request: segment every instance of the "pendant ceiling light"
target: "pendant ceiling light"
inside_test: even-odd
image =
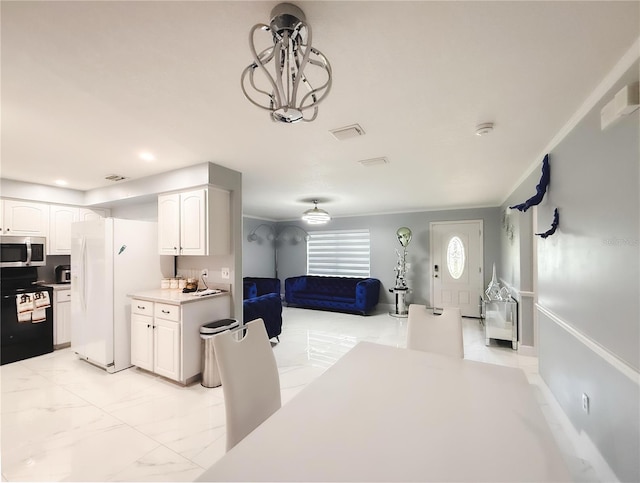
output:
[[[308,210],[303,213],[302,219],[310,224],[324,224],[331,220],[330,215],[325,211],[317,207],[317,200],[313,200],[314,208]]]
[[[317,117],[318,105],[327,95],[331,88],[332,76],[330,64],[324,55],[311,45],[312,37],[311,28],[307,23],[303,11],[295,5],[283,3],[276,6],[271,13],[271,21],[269,25],[257,24],[251,29],[249,39],[250,47],[254,60],[242,73],[241,84],[245,97],[257,107],[270,111],[273,120],[286,123],[293,123],[301,121],[312,121]],[[258,52],[255,42],[255,33],[258,29],[272,34],[271,45]],[[248,93],[248,88],[252,89],[252,95]]]

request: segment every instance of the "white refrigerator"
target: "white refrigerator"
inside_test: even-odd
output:
[[[173,270],[173,257],[158,255],[158,223],[123,219],[105,218],[95,220],[72,223],[71,264],[71,347],[81,358],[110,372],[115,372],[131,367],[130,312],[130,299],[128,295],[134,292],[159,288],[162,278],[171,274]]]

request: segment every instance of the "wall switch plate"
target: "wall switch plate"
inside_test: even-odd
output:
[[[582,407],[583,411],[587,414],[589,414],[589,396],[585,393],[583,393],[582,396]]]
[[[221,277],[224,279],[229,279],[230,277],[230,269],[228,268],[222,268],[221,271]]]
[[[208,269],[202,269],[201,272],[201,276],[205,278],[209,277],[208,276]]]

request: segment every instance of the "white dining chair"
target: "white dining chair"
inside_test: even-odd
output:
[[[228,451],[281,407],[281,399],[279,375],[274,354],[262,319],[254,319],[237,330],[223,332],[214,336],[213,343],[223,391],[226,416],[226,450]]]
[[[441,315],[434,315],[433,309],[429,309],[423,305],[411,304],[408,312],[407,335],[407,348],[410,349],[447,355],[464,359],[464,351],[461,314],[459,308],[444,308]]]

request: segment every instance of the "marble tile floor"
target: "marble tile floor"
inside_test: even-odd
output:
[[[133,368],[110,375],[80,359],[69,349],[0,367],[1,397],[1,471],[3,481],[191,481],[225,453],[225,418],[222,388],[204,388],[199,384],[183,387],[144,371]],[[386,312],[366,317],[284,307],[283,331],[274,350],[280,373],[283,405],[360,341],[368,341],[404,348],[406,339],[406,319],[391,318]],[[510,349],[510,343],[494,343],[485,347],[482,329],[477,320],[464,319],[465,358],[522,368],[526,375],[564,455],[574,480],[589,482],[600,481],[590,464],[576,456],[573,442],[562,429],[563,415],[537,372],[537,358],[520,355]],[[504,444],[492,441],[488,435],[488,444]]]

